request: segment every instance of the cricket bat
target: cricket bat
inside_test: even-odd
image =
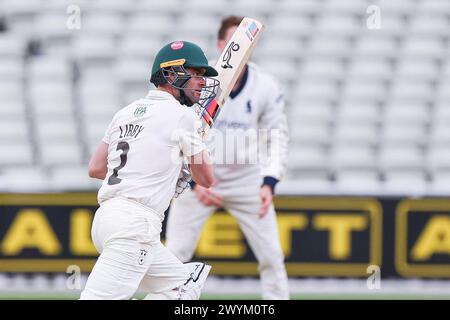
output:
[[[204,133],[213,126],[223,106],[235,84],[245,65],[248,61],[264,29],[264,25],[260,22],[250,17],[245,17],[242,21],[225,47],[216,63],[215,68],[219,73],[215,78],[221,82],[217,91],[216,97],[207,102],[204,111],[202,112],[203,124],[202,128]]]

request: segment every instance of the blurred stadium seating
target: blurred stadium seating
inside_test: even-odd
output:
[[[193,0],[148,1],[140,0],[0,0],[0,145],[3,151],[0,161],[0,184],[2,191],[94,190],[99,186],[84,174],[89,157],[102,135],[114,112],[132,101],[145,95],[150,86],[148,81],[153,57],[163,44],[176,39],[193,40],[204,48],[209,58],[216,58],[215,38],[220,19],[227,14],[251,15],[262,20],[268,27],[254,56],[254,60],[277,77],[284,87],[290,126],[290,149],[289,168],[283,190],[312,193],[443,193],[450,189],[450,153],[444,150],[450,146],[450,0],[378,0],[259,0],[255,1],[217,0],[213,1]],[[368,30],[366,8],[372,4],[381,6],[381,30]],[[81,29],[68,30],[68,5],[78,5],[81,10]]]
[[[448,281],[412,279],[393,262],[400,254],[395,242],[399,233],[396,206],[401,200],[430,195],[449,195],[450,185],[450,0],[101,0],[0,0],[0,193],[41,193],[48,205],[47,192],[98,191],[99,182],[87,176],[87,163],[115,112],[134,100],[143,97],[152,86],[149,81],[153,58],[161,46],[173,40],[188,40],[198,43],[212,61],[219,54],[215,46],[216,33],[221,19],[228,14],[248,15],[264,21],[266,30],[254,53],[253,60],[276,77],[284,89],[289,126],[290,143],[287,175],[276,191],[286,195],[348,195],[332,201],[333,205],[358,195],[375,195],[383,213],[383,297],[389,299],[397,294],[397,298],[450,297]],[[2,261],[20,258],[11,264],[4,263],[0,277],[0,299],[13,297],[26,298],[76,299],[80,295],[69,288],[64,268],[58,267],[57,272],[25,274],[14,269],[17,265],[28,271],[20,259],[29,257],[27,252],[18,251],[15,255],[0,254]],[[368,292],[366,279],[342,279],[334,265],[324,274],[318,271],[311,277],[291,265],[289,282],[292,298],[359,299],[363,297],[381,297],[378,293]],[[285,218],[281,235],[293,240],[288,263],[320,262],[331,263],[365,259],[381,239],[371,236],[374,222],[370,220],[370,240],[358,238],[348,246],[357,254],[347,260],[319,259],[303,254],[307,245],[316,254],[329,249],[309,236],[319,237],[310,229],[302,229],[306,237],[300,238],[300,222],[307,207],[299,206],[298,215],[292,217],[281,210],[277,217]],[[78,255],[72,251],[72,243],[87,244],[88,233],[79,233],[72,240],[73,226],[85,231],[84,214],[90,215],[90,210],[81,212],[81,220],[69,225],[72,211],[84,196],[67,201],[67,206],[42,210],[66,250],[57,256],[40,255],[29,265],[33,268],[48,261],[74,257],[83,264],[92,257],[89,251]],[[259,293],[259,281],[255,278],[233,277],[210,277],[205,292],[210,299],[222,294],[255,298]],[[449,257],[431,241],[428,245],[442,255],[419,261],[405,259],[407,263],[433,268]],[[381,29],[368,29],[366,23],[370,14],[366,11],[371,4],[381,8]],[[411,215],[409,237],[415,237],[429,227]],[[448,201],[441,207],[439,200],[426,207],[432,217],[448,213]],[[18,217],[17,208],[3,215],[3,245],[13,217]],[[81,15],[80,28],[69,29],[66,24],[79,8]],[[245,264],[254,260],[245,257],[229,261]],[[323,211],[321,207],[310,214],[310,226],[315,216]],[[322,275],[334,277],[329,279],[318,279]],[[412,272],[413,278],[425,274]],[[335,213],[345,212],[338,206]],[[384,278],[395,274],[395,279]]]

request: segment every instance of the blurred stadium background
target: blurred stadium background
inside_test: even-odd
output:
[[[114,113],[130,102],[145,95],[149,87],[150,67],[157,50],[168,41],[183,39],[198,43],[212,60],[216,57],[215,40],[220,19],[229,14],[247,15],[263,20],[267,28],[254,54],[254,61],[277,77],[284,87],[290,130],[289,168],[286,178],[278,187],[277,205],[285,222],[281,231],[294,298],[367,297],[450,297],[450,217],[450,68],[450,0],[213,0],[146,0],[0,0],[0,200],[0,298],[47,297],[74,297],[80,291],[67,290],[66,261],[81,262],[83,272],[87,272],[95,256],[90,243],[78,250],[71,235],[79,228],[78,237],[86,236],[85,216],[92,217],[98,183],[86,175],[87,162]],[[229,234],[212,244],[208,242],[219,224],[232,224],[220,212],[208,227],[197,255],[200,259],[217,261],[217,272],[205,288],[210,297],[257,297],[259,290],[253,257],[242,239]],[[331,237],[333,226],[320,226],[316,218],[324,212],[335,214],[344,225],[351,214],[364,219],[362,224],[346,224],[354,238]],[[369,264],[381,265],[382,290],[369,290],[366,285]],[[381,29],[368,29],[367,22],[375,17],[370,5],[379,6]],[[53,240],[52,233],[60,245],[46,247],[41,241]],[[77,17],[81,13],[80,28],[70,29]],[[217,252],[221,239],[226,244]]]

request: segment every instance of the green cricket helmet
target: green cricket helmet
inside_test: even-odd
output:
[[[205,55],[201,48],[192,42],[182,41],[175,41],[164,46],[158,53],[155,58],[152,69],[152,78],[160,69],[172,66],[182,66],[186,68],[190,67],[195,68],[202,68],[206,70],[204,76],[217,76],[218,72],[213,67],[209,66]]]
[[[158,53],[155,58],[152,68],[152,73],[150,82],[157,86],[167,83],[173,87],[180,90],[180,103],[191,106],[195,103],[199,103],[201,107],[206,101],[215,97],[215,93],[218,87],[219,83],[217,79],[210,78],[218,75],[218,72],[212,67],[208,65],[208,61],[204,53],[200,47],[192,42],[184,41],[175,41],[164,46]],[[199,101],[195,101],[186,86],[189,80],[194,77],[187,72],[185,68],[196,68],[206,70],[202,76],[207,81],[202,90],[202,96]]]

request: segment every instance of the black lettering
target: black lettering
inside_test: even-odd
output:
[[[132,131],[132,135],[134,138],[136,134],[140,127],[141,126],[135,126],[133,132]]]
[[[135,138],[137,138],[137,136],[138,136],[140,132],[143,132],[141,131],[145,128],[142,126],[140,126],[139,131],[136,133]]]
[[[120,156],[121,163],[120,161],[120,165],[113,169],[113,174],[109,177],[108,181],[108,185],[114,185],[119,183],[123,180],[119,178],[118,177],[118,173],[125,165],[127,161],[127,154],[130,148],[128,143],[123,141],[122,141],[118,143],[116,150],[122,150],[122,154]]]

